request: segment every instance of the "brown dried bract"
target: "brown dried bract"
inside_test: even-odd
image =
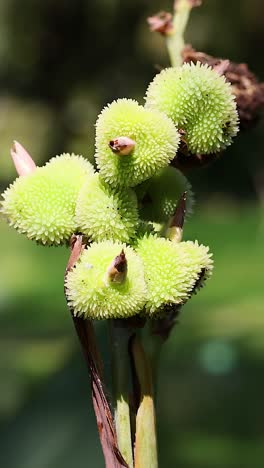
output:
[[[229,60],[220,60],[220,61],[216,66],[215,64],[214,69],[220,76],[224,74],[225,74],[229,66],[230,62]]]
[[[171,220],[170,225],[170,227],[177,227],[182,229],[184,225],[185,218],[186,212],[186,205],[187,195],[187,191],[185,191],[180,198],[177,204],[176,209],[174,215]]]
[[[147,18],[147,21],[150,27],[151,32],[158,32],[163,35],[168,35],[172,33],[173,31],[173,24],[172,17],[171,13],[165,12],[166,11],[161,11],[155,15]]]
[[[176,242],[181,242],[183,234],[183,228],[185,220],[186,211],[186,207],[187,191],[185,191],[181,196],[177,204],[174,214],[171,219],[169,223],[169,226],[166,233],[166,237],[170,239],[171,241]]]
[[[66,274],[73,268],[80,257],[83,250],[84,250],[85,246],[84,240],[82,235],[77,235],[73,234],[71,237],[70,242],[70,246],[71,252],[66,269]]]
[[[240,64],[233,62],[228,63],[220,58],[214,57],[195,50],[190,46],[186,46],[183,52],[183,56],[184,62],[200,62],[204,64],[207,64],[218,71],[222,69],[222,71],[227,80],[231,83],[233,92],[236,98],[240,120],[240,126],[242,130],[250,127],[257,121],[264,106],[264,83],[260,83],[244,62]]]

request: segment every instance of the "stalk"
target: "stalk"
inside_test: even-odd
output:
[[[143,347],[138,337],[135,337],[132,344],[132,352],[137,376],[140,388],[140,402],[136,417],[135,454],[135,468],[158,468],[157,448],[156,425],[154,398],[153,391],[152,372],[151,365]]]
[[[124,459],[128,463],[129,468],[133,468],[133,456],[131,436],[130,412],[128,392],[129,372],[130,366],[128,350],[128,343],[130,336],[130,329],[121,326],[120,321],[114,320],[110,320],[110,326],[112,361],[113,393],[114,403],[114,415],[117,437],[118,447]]]
[[[173,29],[171,33],[166,36],[166,41],[169,55],[172,66],[181,66],[183,62],[182,51],[185,45],[184,38],[184,34],[189,18],[190,12],[194,5],[191,0],[175,0],[174,7],[173,25]]]

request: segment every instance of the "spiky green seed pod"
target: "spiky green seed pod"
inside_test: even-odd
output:
[[[175,249],[175,245],[171,241],[151,235],[143,237],[138,243],[137,251],[143,262],[148,293],[146,305],[146,312],[151,315],[161,311],[165,306],[173,304],[179,304],[187,299],[187,295],[185,285],[185,270],[181,268],[178,251]]]
[[[113,102],[105,108],[99,116],[96,125],[96,160],[101,174],[105,181],[113,186],[134,186],[151,177],[159,170],[167,165],[175,156],[179,142],[179,136],[172,121],[163,114],[157,111],[148,110],[141,106],[136,101],[129,99],[120,99]],[[130,145],[123,145],[125,138],[132,142]]]
[[[80,156],[65,154],[51,159],[44,167],[38,168],[29,175],[18,177],[12,185],[3,193],[2,212],[7,219],[10,225],[29,238],[45,245],[58,245],[68,240],[77,227],[75,220],[75,211],[78,194],[85,180],[93,174],[93,167],[90,163]]]
[[[226,82],[225,77],[220,75],[207,65],[202,65],[199,61],[195,64],[185,64],[181,67],[169,68],[164,70],[155,77],[153,81],[149,86],[146,97],[146,107],[150,109],[157,109],[163,112],[172,119],[177,127],[185,132],[184,137],[189,151],[194,154],[216,153],[230,145],[233,137],[238,133],[238,117],[234,95],[232,94],[230,84]]]
[[[172,166],[168,166],[162,170],[148,181],[149,182],[146,188],[146,192],[142,201],[142,206],[140,210],[140,215],[144,220],[159,223],[167,223],[174,214],[178,202],[183,193],[187,191],[186,202],[186,213],[187,217],[191,213],[193,204],[193,195],[190,184],[184,175],[178,170]]]
[[[78,199],[76,207],[76,221],[79,227],[80,231],[87,235],[90,239],[94,241],[113,240],[123,242],[128,242],[135,236],[135,232],[138,224],[138,220],[137,199],[135,193],[130,189],[125,188],[118,191],[113,189],[102,180],[98,173],[91,177],[89,177],[86,183],[81,190]]]
[[[210,256],[204,246],[200,246],[191,242],[174,244],[169,240],[151,235],[139,240],[137,251],[143,262],[148,293],[146,305],[146,311],[149,315],[160,314],[168,306],[184,304],[196,286],[202,270],[208,271],[212,268]],[[186,244],[182,248],[181,244]]]
[[[50,176],[56,179],[60,176],[62,171],[65,181],[66,177],[70,182],[74,177],[76,185],[82,183],[86,175],[90,175],[94,174],[94,166],[86,159],[82,156],[68,153],[61,154],[52,158],[46,163],[44,167],[47,167],[50,172]]]
[[[140,312],[144,305],[146,298],[146,287],[144,276],[142,261],[132,248],[116,242],[107,241],[100,243],[94,243],[86,250],[82,254],[74,269],[68,273],[66,280],[66,293],[69,304],[72,308],[75,315],[83,316],[92,319],[115,318],[124,318],[132,316]],[[115,258],[121,254],[123,248],[127,263],[127,270],[126,274],[123,278],[123,282],[114,281],[115,277],[112,270],[116,267]]]
[[[213,268],[213,264],[212,255],[209,251],[208,247],[201,244],[199,246],[198,241],[185,241],[177,244],[177,248],[181,255],[182,261],[182,265],[184,266],[188,280],[189,285],[188,288],[188,294],[190,295],[195,293],[203,286],[205,282],[212,274]]]

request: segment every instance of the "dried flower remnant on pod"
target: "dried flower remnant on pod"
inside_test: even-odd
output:
[[[109,241],[105,241],[100,243],[94,243],[86,250],[84,250],[74,269],[68,273],[65,284],[68,301],[73,310],[75,315],[83,316],[92,319],[124,318],[138,314],[144,306],[146,298],[146,287],[142,262],[140,258],[132,248],[116,242]]]
[[[129,99],[119,99],[106,106],[99,116],[96,125],[96,161],[102,178],[109,184],[114,187],[127,186],[133,187],[150,178],[159,170],[167,166],[175,156],[179,143],[179,135],[173,123],[165,114],[155,110],[148,110],[141,106],[136,101]],[[132,140],[133,144],[130,152],[124,158],[121,151],[113,151],[117,135],[121,135]],[[109,148],[109,142],[113,143]]]
[[[135,143],[131,138],[125,137],[117,137],[119,138],[115,138],[109,142],[109,146],[113,153],[116,153],[120,155],[128,155],[132,152],[135,147]]]

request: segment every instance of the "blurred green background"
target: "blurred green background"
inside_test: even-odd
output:
[[[180,321],[163,351],[159,384],[158,422],[160,462],[161,468],[262,468],[264,458],[263,398],[264,390],[264,315],[263,307],[264,175],[261,140],[263,121],[252,130],[240,135],[219,161],[209,168],[189,174],[197,199],[194,216],[186,223],[185,238],[196,239],[210,246],[215,258],[215,273],[208,286],[185,307]],[[16,139],[24,145],[39,164],[64,151],[80,153],[92,159],[94,151],[94,124],[98,113],[107,102],[119,97],[134,97],[142,102],[146,87],[159,67],[169,63],[162,38],[149,32],[145,20],[148,15],[171,6],[173,0],[0,0],[0,187],[2,191],[16,176],[8,153],[12,140]],[[63,275],[68,253],[64,248],[44,249],[24,240],[0,220],[1,271],[0,281],[0,466],[6,468],[100,468],[104,466],[97,437],[96,425],[91,405],[88,377],[63,296]],[[264,7],[262,0],[210,0],[194,11],[187,32],[187,38],[195,48],[239,62],[246,62],[263,81],[264,73],[261,52]],[[104,344],[104,325],[99,325],[98,334]]]

